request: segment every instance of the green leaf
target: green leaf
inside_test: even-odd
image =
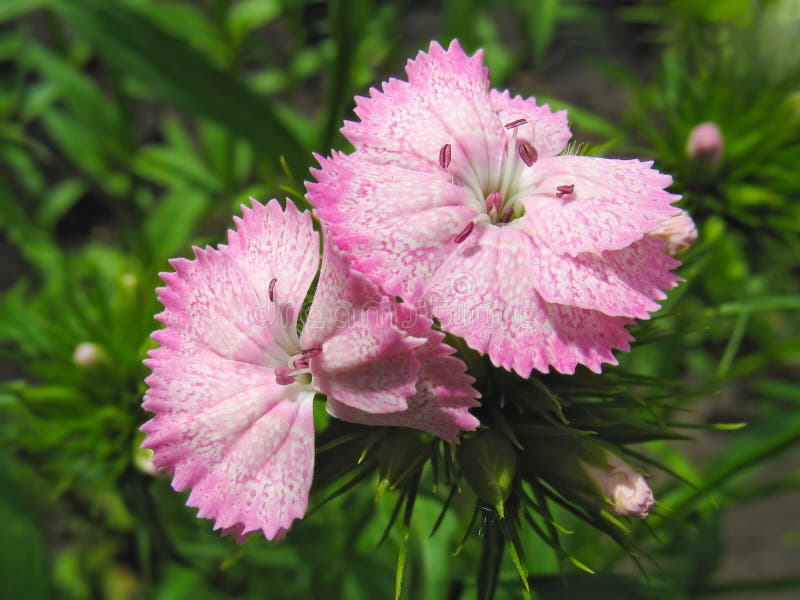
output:
[[[176,191],[165,198],[150,215],[144,223],[144,234],[152,250],[155,262],[160,265],[163,261],[181,250],[193,234],[197,223],[206,210],[209,202],[208,197],[200,192],[184,189]]]
[[[233,39],[239,43],[249,32],[268,24],[277,18],[281,11],[281,3],[276,0],[240,0],[229,9],[227,16],[229,30]]]
[[[47,4],[49,0],[3,0],[0,4],[0,22],[22,17],[28,13],[43,7]]]
[[[50,84],[55,86],[60,97],[80,124],[83,130],[81,136],[90,137],[97,146],[108,148],[121,155],[125,152],[126,136],[120,111],[116,105],[109,100],[97,86],[92,79],[82,73],[78,68],[39,44],[29,43],[25,45],[22,57],[23,62],[40,73]]]
[[[157,97],[193,115],[215,121],[233,133],[250,141],[271,162],[277,165],[281,155],[285,155],[295,170],[301,171],[310,160],[306,151],[280,120],[266,99],[260,97],[237,77],[210,62],[202,54],[158,27],[144,16],[120,3],[110,4],[102,0],[59,0],[49,4],[53,9],[65,16],[76,30],[96,47],[104,61],[116,70],[144,85]]]
[[[86,191],[86,184],[77,178],[72,178],[61,182],[49,190],[49,191],[42,199],[42,203],[37,215],[37,223],[46,229],[51,229],[56,225],[63,215],[70,210]]]
[[[395,579],[395,600],[399,600],[402,590],[402,585],[408,549],[409,533],[408,527],[404,527],[399,549]]]
[[[747,313],[765,311],[788,310],[800,310],[800,295],[789,295],[787,296],[770,296],[733,301],[722,304],[716,309],[720,315],[738,315],[743,313]]]

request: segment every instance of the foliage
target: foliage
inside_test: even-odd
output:
[[[800,477],[773,465],[800,440],[800,229],[800,62],[791,46],[800,16],[793,0],[702,2],[640,0],[621,10],[590,2],[444,2],[441,14],[399,2],[304,2],[296,0],[124,0],[6,0],[0,4],[0,223],[3,229],[4,274],[0,331],[3,380],[0,386],[0,508],[9,536],[0,560],[3,597],[64,598],[371,597],[441,598],[520,597],[522,576],[534,597],[599,597],[676,598],[800,589],[795,573],[773,579],[746,572],[737,580],[719,581],[716,575],[733,540],[723,536],[723,520],[736,508],[798,490]],[[145,354],[158,306],[153,291],[169,257],[188,254],[190,245],[218,242],[231,215],[248,196],[301,198],[312,152],[345,145],[336,130],[350,112],[353,95],[402,68],[402,60],[433,38],[459,37],[470,51],[483,46],[498,85],[513,80],[520,91],[559,97],[559,75],[604,45],[600,22],[627,33],[590,72],[603,83],[585,95],[618,85],[632,98],[624,116],[595,114],[582,95],[567,98],[574,131],[618,155],[644,154],[676,179],[674,189],[697,220],[701,239],[682,259],[685,280],[654,320],[637,327],[635,350],[602,375],[541,376],[487,418],[500,428],[511,445],[535,438],[540,422],[560,424],[618,445],[653,476],[660,509],[638,527],[578,509],[537,477],[514,479],[501,503],[481,501],[453,468],[455,449],[421,435],[377,438],[368,430],[328,420],[321,410],[314,500],[321,506],[279,543],[249,537],[242,546],[208,531],[139,450]],[[706,120],[718,123],[726,143],[719,167],[698,164],[685,151],[690,129]],[[93,364],[79,364],[75,348],[88,341],[98,349]],[[652,436],[626,427],[634,413],[650,420]],[[539,419],[515,421],[515,402],[532,405]],[[641,558],[648,580],[624,568],[630,554]],[[710,441],[713,449],[702,454],[684,437]],[[633,64],[616,58],[632,51],[652,57]],[[473,356],[470,369],[486,368]]]

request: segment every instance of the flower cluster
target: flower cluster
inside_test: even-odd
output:
[[[527,99],[491,89],[480,51],[470,58],[455,41],[445,50],[435,42],[406,66],[408,81],[392,79],[357,102],[358,122],[347,122],[342,131],[356,150],[318,158],[306,195],[322,225],[323,249],[309,213],[300,213],[291,202],[252,203],[219,248],[195,249],[195,260],[175,259],[158,293],[165,310],[156,317],[166,326],[152,335],[160,346],[151,351],[144,408],[156,415],[143,426],[155,466],[171,469],[175,490],[192,489],[187,502],[221,529],[241,535],[260,530],[270,540],[282,536],[306,511],[314,466],[314,400],[323,398],[329,415],[358,425],[412,427],[452,443],[480,425],[470,409],[477,408],[480,386],[445,337],[445,332],[500,367],[528,379],[534,371],[573,374],[579,364],[599,373],[602,363],[616,363],[612,350],[628,350],[632,337],[625,328],[636,319],[646,319],[676,282],[674,253],[692,242],[696,232],[689,216],[672,205],[678,198],[664,190],[672,181],[645,162],[585,157],[563,152],[571,136],[566,115]],[[611,452],[598,459],[580,463],[581,480],[619,514],[644,517],[653,503],[645,480]],[[513,467],[491,494],[500,511],[514,479]],[[318,273],[310,307],[304,302]],[[462,455],[477,456],[475,442]]]

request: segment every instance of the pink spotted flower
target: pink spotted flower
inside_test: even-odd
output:
[[[359,270],[389,293],[428,311],[440,320],[442,328],[463,338],[473,348],[489,355],[493,363],[528,377],[533,369],[572,373],[579,363],[599,372],[601,362],[616,363],[612,349],[628,350],[631,337],[624,327],[635,318],[646,319],[678,279],[670,272],[679,264],[665,252],[666,242],[649,234],[680,211],[671,205],[678,197],[663,191],[672,179],[651,168],[651,163],[560,154],[571,136],[564,111],[554,112],[534,100],[491,89],[480,51],[470,58],[455,40],[446,51],[436,42],[406,65],[408,81],[392,79],[356,100],[357,122],[346,122],[342,131],[356,151],[317,158],[321,167],[311,171],[317,181],[306,184],[316,214]]]
[[[314,463],[313,399],[318,392],[327,395],[329,412],[340,418],[363,424],[413,426],[453,442],[461,429],[474,429],[479,423],[468,411],[477,397],[463,364],[442,341],[444,335],[431,330],[431,320],[397,304],[351,267],[345,255],[326,239],[317,289],[301,333],[297,324],[306,295],[319,267],[319,240],[308,213],[301,213],[288,201],[285,212],[276,200],[265,206],[254,202],[229,233],[227,246],[195,250],[195,260],[177,259],[170,261],[176,272],[161,274],[167,285],[157,291],[165,310],[156,317],[167,327],[152,334],[160,346],[150,352],[146,365],[152,369],[143,406],[156,415],[141,428],[147,435],[143,447],[154,450],[153,465],[171,470],[176,491],[192,488],[187,504],[199,509],[198,516],[215,519],[215,527],[241,536],[260,529],[269,540],[280,536],[306,511]]]

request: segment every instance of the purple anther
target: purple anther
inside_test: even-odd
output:
[[[538,158],[538,154],[534,147],[529,143],[524,141],[519,144],[518,149],[519,156],[528,167],[532,166],[536,162]]]
[[[305,358],[301,357],[293,361],[293,365],[296,370],[306,369],[309,368],[309,360]]]
[[[309,360],[317,356],[322,352],[322,348],[318,346],[301,351],[301,357],[304,359]]]
[[[453,240],[454,243],[459,244],[466,240],[473,230],[474,228],[474,222],[470,221],[466,226]]]
[[[280,385],[289,385],[295,382],[294,370],[287,366],[282,366],[275,369],[275,373],[276,383]]]
[[[519,118],[521,119],[514,120],[504,125],[507,130],[514,129],[522,125],[527,124],[527,120],[523,118]]]
[[[439,164],[440,168],[445,169],[449,167],[451,160],[451,144],[444,144],[440,150],[439,155]]]
[[[494,191],[489,194],[486,198],[486,207],[488,212],[495,211],[495,213],[499,213],[502,206],[503,199],[501,192]]]
[[[557,190],[556,195],[559,199],[566,195],[572,194],[574,190],[574,184],[570,184],[568,185],[563,185],[557,186]]]

